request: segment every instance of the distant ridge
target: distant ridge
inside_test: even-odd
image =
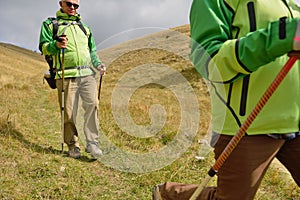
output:
[[[106,65],[110,65],[114,60],[123,54],[143,48],[163,49],[170,52],[181,56],[188,60],[189,50],[189,25],[184,25],[146,35],[142,37],[128,41],[100,51],[98,53],[101,59]],[[42,80],[43,74],[48,67],[46,62],[40,52],[33,51],[7,43],[0,42],[0,59],[1,61],[0,65],[1,69],[0,80],[0,88],[7,84],[11,85],[26,77],[37,78],[37,80]],[[160,53],[158,50],[157,53],[152,55],[151,60],[154,62],[160,59]],[[134,58],[131,58],[131,54],[127,56],[132,60],[134,66]],[[164,61],[172,58],[167,56]],[[123,65],[120,62],[120,67]]]

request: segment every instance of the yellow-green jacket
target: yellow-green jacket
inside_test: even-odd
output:
[[[197,71],[210,82],[210,92],[212,104],[212,123],[213,131],[221,134],[234,135],[245,120],[288,59],[287,53],[292,51],[294,36],[300,14],[299,9],[293,1],[286,0],[194,0],[192,5],[190,14],[191,36],[191,58]],[[251,125],[247,131],[248,135],[265,134],[281,134],[299,131],[300,111],[300,71],[298,60],[295,65]]]
[[[65,78],[76,77],[82,77],[91,75],[95,74],[91,67],[95,67],[100,66],[101,62],[97,54],[95,42],[91,31],[87,25],[83,24],[85,30],[87,34],[85,34],[79,26],[79,25],[75,23],[69,26],[66,24],[79,21],[81,18],[79,14],[72,16],[67,15],[59,10],[56,14],[56,18],[59,24],[58,29],[58,36],[62,34],[66,25],[67,27],[64,33],[67,36],[68,40],[67,48],[65,50],[64,64],[65,70]],[[42,25],[40,35],[39,48],[44,55],[52,55],[54,59],[54,66],[57,70],[56,79],[61,78],[61,72],[62,56],[61,49],[58,48],[56,40],[53,39],[53,25],[51,20],[47,19]]]

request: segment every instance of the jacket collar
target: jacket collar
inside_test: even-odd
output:
[[[65,13],[64,13],[60,10],[59,9],[56,13],[56,17],[60,19],[66,20],[77,21],[81,20],[81,18],[80,14],[76,13],[78,14],[71,16]]]

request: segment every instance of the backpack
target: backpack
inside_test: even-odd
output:
[[[55,78],[56,74],[56,68],[54,68],[53,63],[53,56],[51,55],[46,55],[44,56],[49,66],[49,70],[46,70],[44,74],[44,78],[47,82],[51,89],[56,89],[56,82]],[[57,34],[59,25],[57,20],[56,19],[56,18],[51,17],[47,18],[50,19],[53,25],[53,33],[52,38],[55,40],[59,41],[60,39],[58,35]],[[84,27],[81,22],[82,21],[77,21],[77,24],[87,37],[87,33]]]

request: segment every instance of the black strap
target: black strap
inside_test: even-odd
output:
[[[53,26],[53,39],[56,40],[58,39],[57,32],[58,34],[58,29],[59,25],[57,19],[53,17],[49,17],[48,20],[49,18],[52,22]],[[80,20],[78,20],[76,21],[81,30],[83,31],[86,36],[87,36],[87,32],[82,23]]]
[[[84,33],[87,37],[87,32],[84,27],[81,21],[78,20],[77,23],[80,28]]]
[[[55,41],[58,37],[57,35],[58,31],[58,20],[57,22],[56,18],[52,17],[49,17],[49,18],[51,21],[53,25],[53,31],[52,29],[53,35],[54,36],[52,36]]]

